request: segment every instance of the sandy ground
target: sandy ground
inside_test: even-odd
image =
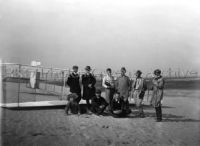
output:
[[[3,146],[47,146],[102,146],[134,146],[200,146],[200,90],[166,90],[163,105],[163,122],[159,123],[155,122],[155,110],[149,106],[145,106],[144,110],[145,110],[146,117],[141,119],[135,116],[137,110],[132,106],[133,113],[127,118],[114,118],[110,116],[100,116],[83,114],[79,116],[75,115],[65,116],[63,108],[45,109],[31,109],[17,110],[1,109],[2,114],[1,141]]]

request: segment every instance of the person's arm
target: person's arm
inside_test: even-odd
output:
[[[71,84],[71,82],[72,78],[70,74],[67,79],[66,85],[67,84],[69,87]]]
[[[69,106],[70,108],[70,103],[69,100],[65,108],[65,112],[68,116]]]
[[[79,103],[78,103],[77,107],[78,105],[78,115],[80,115],[81,111]]]
[[[102,105],[107,106],[108,106],[108,104],[106,100],[102,97]]]
[[[128,79],[128,83],[129,91],[131,91],[131,81],[129,77],[127,77]]]
[[[143,89],[141,90],[146,91],[147,89],[147,83],[145,79],[143,79]]]
[[[81,80],[82,85],[85,86],[86,86],[87,83],[85,78],[84,75],[82,75]]]
[[[116,80],[115,86],[116,84],[116,90],[118,90],[119,82],[119,76]]]
[[[165,80],[161,79],[160,80],[157,85],[157,86],[159,89],[163,89],[164,87],[164,81]]]
[[[92,75],[92,86],[94,87],[96,83],[96,79],[94,75]]]
[[[114,110],[114,105],[113,100],[115,99],[112,99],[110,107],[111,108],[111,112],[115,111]]]
[[[105,84],[106,78],[107,77],[104,77],[102,82],[102,86],[105,88],[107,88],[109,87]]]

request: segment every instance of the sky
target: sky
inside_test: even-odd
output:
[[[98,70],[104,70],[108,67],[118,71],[123,65],[130,71],[140,69],[144,72],[158,68],[165,69],[171,68],[176,69],[178,68],[186,70],[199,70],[200,62],[200,2],[197,0],[108,0],[0,0],[0,58],[2,58],[7,62],[13,62],[25,64],[29,64],[33,60],[41,61],[42,65],[50,67],[70,68],[73,65],[78,65],[81,69],[88,65]]]

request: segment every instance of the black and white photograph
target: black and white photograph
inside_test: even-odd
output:
[[[200,146],[200,0],[195,0],[0,0],[0,146]]]

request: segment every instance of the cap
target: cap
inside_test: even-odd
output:
[[[135,74],[137,74],[141,75],[143,73],[139,70],[137,70]]]
[[[121,68],[121,72],[122,70],[125,71],[127,70],[125,69],[127,68],[123,67]]]
[[[91,69],[91,67],[90,66],[86,66],[85,69],[85,70],[90,71]]]
[[[155,71],[154,69],[154,74],[156,75],[160,75],[161,74],[161,70],[160,69],[156,69]]]

